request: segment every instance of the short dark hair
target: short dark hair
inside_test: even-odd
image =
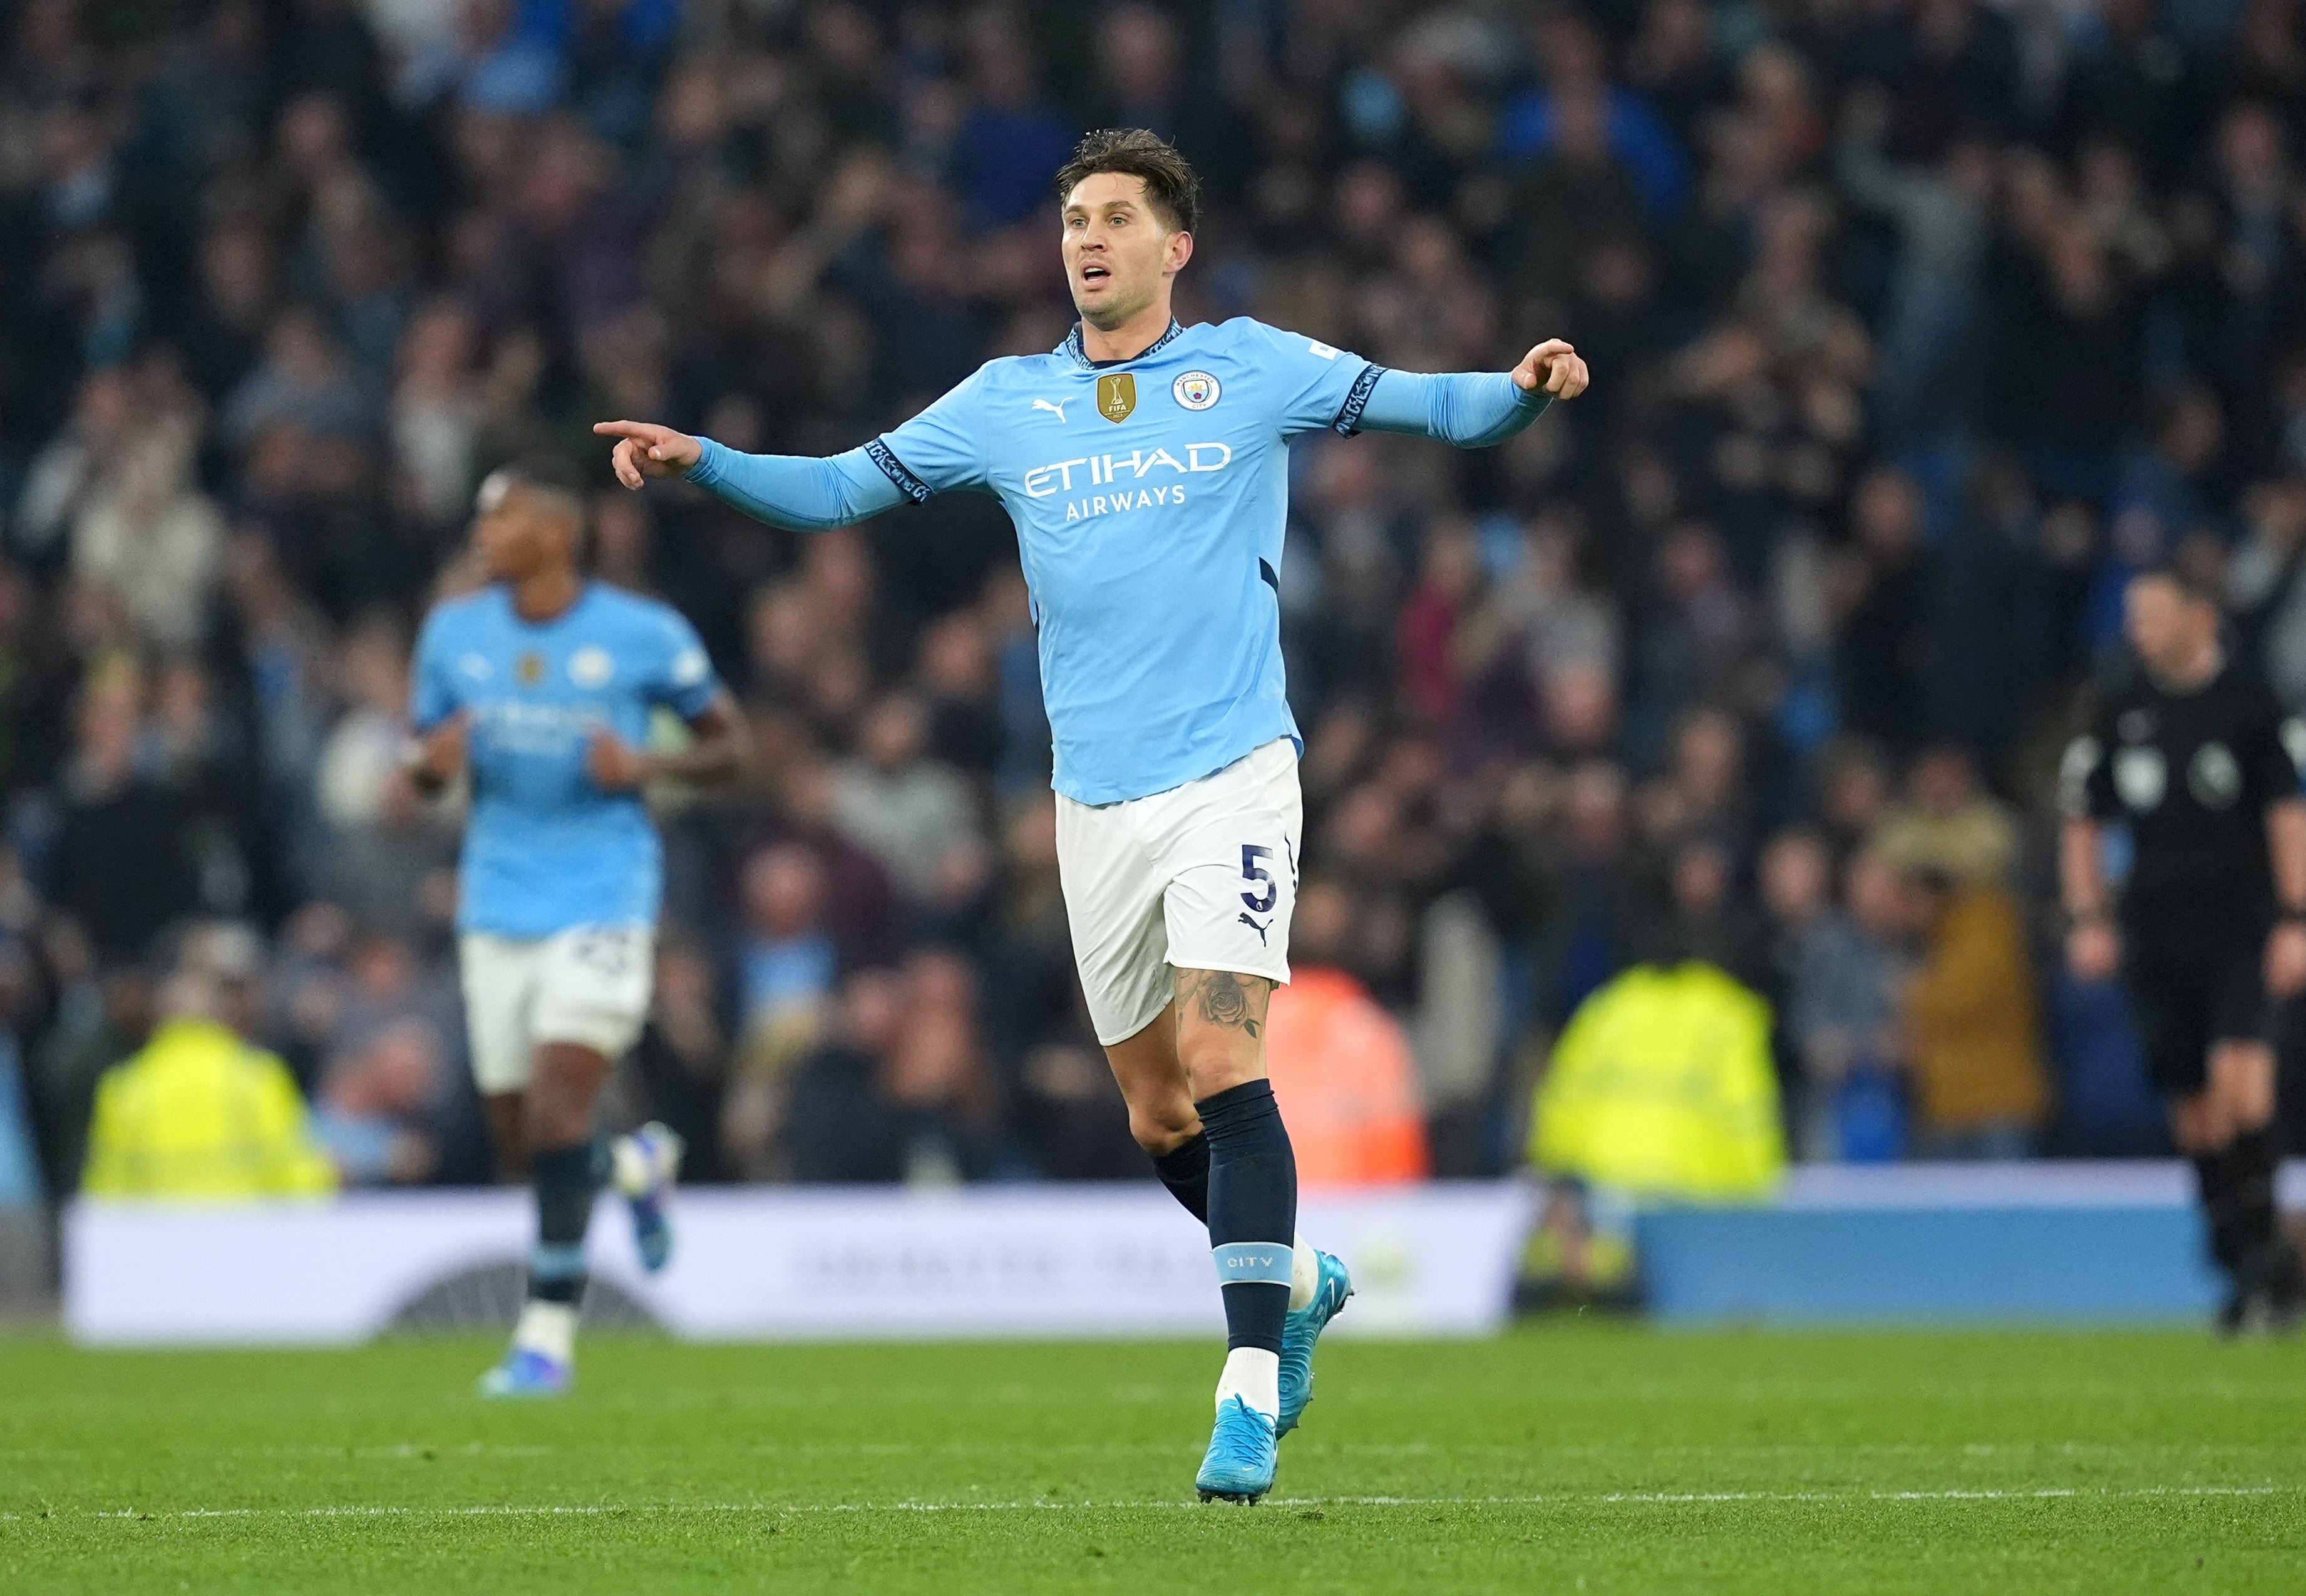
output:
[[[553,456],[531,456],[506,462],[489,473],[481,482],[476,508],[484,511],[494,507],[488,501],[492,485],[501,490],[517,486],[550,501],[566,515],[574,529],[574,559],[580,568],[590,568],[594,549],[584,476],[564,458]]]
[[[502,463],[484,476],[481,490],[485,494],[492,483],[525,488],[558,501],[581,524],[586,519],[585,483],[580,474],[565,460],[552,456],[531,456]]]
[[[2175,588],[2182,598],[2192,603],[2223,610],[2223,596],[2212,578],[2194,564],[2176,559],[2164,559],[2139,570],[2133,578],[2133,582],[2163,581]]]
[[[512,480],[529,487],[560,496],[582,505],[585,496],[585,481],[579,471],[562,457],[549,455],[530,455],[508,462],[500,468]]]
[[[1107,173],[1135,176],[1143,181],[1149,203],[1171,231],[1195,233],[1200,217],[1200,180],[1191,166],[1174,148],[1148,129],[1105,129],[1089,132],[1078,143],[1069,162],[1056,174],[1055,189],[1061,204],[1078,184],[1091,175]]]

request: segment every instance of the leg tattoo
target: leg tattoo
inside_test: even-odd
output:
[[[1243,1030],[1252,1039],[1260,1037],[1274,985],[1268,977],[1242,976],[1231,971],[1191,970],[1179,972],[1177,994],[1180,1009],[1189,1006],[1207,1023]]]

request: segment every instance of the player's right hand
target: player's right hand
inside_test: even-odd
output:
[[[612,450],[611,462],[617,479],[628,489],[640,489],[645,479],[670,477],[685,473],[701,459],[702,444],[697,439],[656,423],[621,420],[595,423],[592,430],[597,435],[619,439]]]
[[[469,743],[469,715],[462,711],[432,730],[417,742],[406,765],[407,774],[420,796],[434,796],[454,781],[466,766]]]
[[[2066,948],[2069,970],[2079,982],[2099,983],[2113,980],[2119,971],[2121,952],[2119,935],[2113,926],[2102,918],[2080,921],[2068,931]]]

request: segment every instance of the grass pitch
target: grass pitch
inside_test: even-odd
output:
[[[1207,1434],[1216,1351],[1185,1344],[710,1347],[600,1338],[585,1347],[578,1393],[554,1404],[484,1405],[468,1394],[494,1343],[406,1340],[352,1353],[89,1353],[47,1340],[0,1340],[0,1590],[20,1596],[70,1592],[2306,1592],[2306,1344],[2220,1346],[2197,1335],[1670,1335],[1581,1325],[1478,1344],[1329,1344],[1306,1427],[1285,1443],[1277,1493],[1258,1508],[1197,1505],[1189,1488]]]

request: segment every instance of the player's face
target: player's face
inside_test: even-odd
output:
[[[1075,305],[1084,319],[1102,329],[1119,327],[1159,301],[1171,277],[1191,255],[1191,235],[1169,231],[1146,200],[1144,180],[1132,175],[1106,173],[1087,177],[1066,197],[1063,212],[1063,259]]]
[[[559,518],[551,514],[551,505],[523,484],[492,478],[482,487],[473,526],[473,540],[489,580],[517,582],[534,574],[559,558]]]
[[[2214,608],[2164,577],[2146,576],[2132,581],[2125,596],[2125,630],[2131,644],[2148,665],[2164,675],[2182,675],[2188,670],[2215,630],[2217,618]]]

